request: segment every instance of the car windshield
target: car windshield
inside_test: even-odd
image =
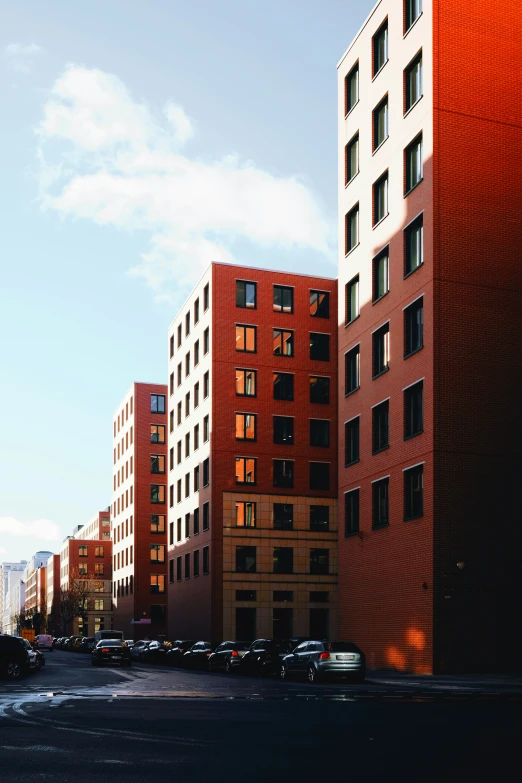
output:
[[[98,647],[122,647],[122,643],[121,640],[103,640],[98,643]]]
[[[240,651],[244,651],[250,648],[251,644],[250,642],[236,642],[234,643],[233,644],[233,648],[236,650]]]
[[[340,642],[331,642],[325,643],[325,648],[332,652],[358,652],[358,649],[355,644],[348,642]]]

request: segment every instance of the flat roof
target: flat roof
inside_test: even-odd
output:
[[[349,45],[347,49],[337,64],[337,69],[338,69],[359,37],[371,18],[375,13],[382,0],[378,0],[376,4],[373,8],[357,33]]]

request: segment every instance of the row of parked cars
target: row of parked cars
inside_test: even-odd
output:
[[[37,649],[26,639],[22,637],[7,635],[0,635],[0,676],[7,677],[8,679],[15,680],[31,672],[40,670],[45,664],[45,657],[41,650]]]
[[[54,649],[73,651],[73,652],[90,653],[96,645],[96,640],[92,637],[70,636],[72,637],[62,637],[54,639]]]

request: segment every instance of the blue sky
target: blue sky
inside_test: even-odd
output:
[[[166,330],[187,292],[211,260],[230,260],[258,266],[336,274],[336,64],[370,11],[374,1],[265,0],[264,4],[234,0],[188,3],[175,0],[90,0],[88,5],[55,0],[0,1],[0,85],[2,105],[0,169],[0,560],[28,559],[37,549],[58,550],[61,539],[111,502],[111,415],[132,381],[167,382]]]

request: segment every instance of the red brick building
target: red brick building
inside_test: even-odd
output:
[[[337,460],[336,383],[337,331],[335,321],[337,306],[336,280],[215,263],[211,265],[169,328],[169,636],[220,639],[337,633],[337,515],[336,492]]]
[[[340,633],[363,646],[370,666],[429,672],[520,668],[521,631],[518,619],[522,595],[522,530],[517,492],[521,463],[519,358],[522,354],[521,277],[517,243],[522,232],[520,162],[522,106],[518,65],[522,8],[518,0],[496,3],[491,0],[380,0],[339,63],[339,284],[343,289],[339,310],[339,393]]]
[[[119,405],[113,419],[113,491],[111,509],[111,519],[113,550],[113,594],[114,610],[113,627],[124,632],[126,639],[165,636],[167,615],[166,563],[167,463],[167,415],[166,410],[167,386],[158,384],[133,383]]]
[[[61,632],[60,613],[60,554],[54,554],[47,560],[47,567],[46,605],[47,617],[46,628],[48,633],[54,636],[58,636]]]

